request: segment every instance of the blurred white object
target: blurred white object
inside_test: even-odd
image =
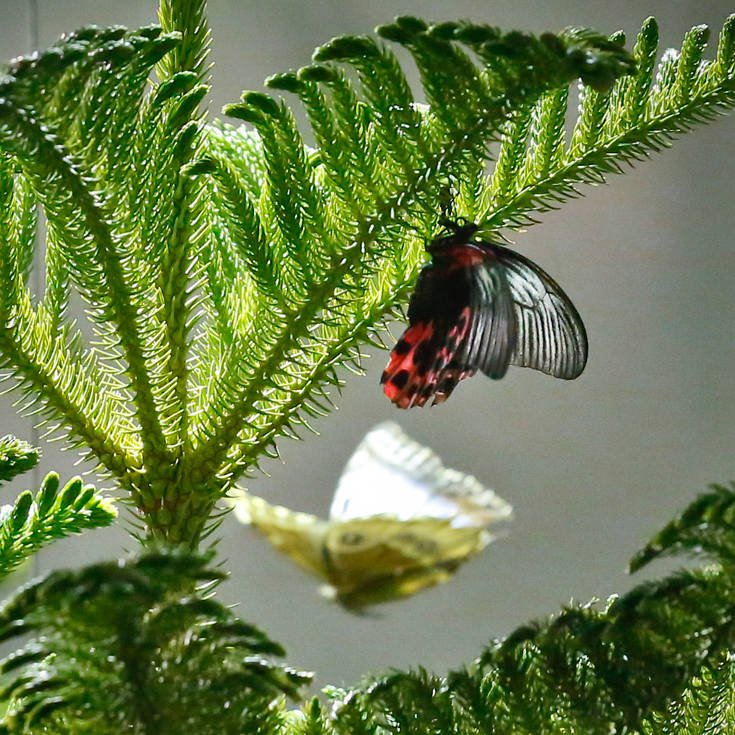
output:
[[[422,589],[448,580],[462,562],[483,549],[493,538],[486,528],[489,524],[510,519],[512,507],[472,476],[446,467],[435,453],[414,441],[394,422],[378,424],[365,436],[348,462],[338,482],[328,520],[269,504],[261,498],[245,493],[228,499],[240,521],[258,527],[275,547],[289,554],[294,561],[325,579],[330,584],[324,592],[351,609],[411,595]]]

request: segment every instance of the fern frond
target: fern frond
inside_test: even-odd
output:
[[[7,482],[14,477],[31,469],[38,463],[40,451],[28,443],[13,436],[7,435],[0,438],[0,483]]]
[[[11,700],[4,721],[5,727],[40,728],[47,732],[92,731],[101,735],[127,730],[145,732],[182,732],[185,728],[200,733],[271,731],[284,706],[276,701],[281,694],[295,696],[299,687],[308,682],[310,675],[271,663],[268,656],[283,655],[283,649],[258,629],[236,619],[229,610],[206,595],[223,574],[207,568],[204,557],[160,551],[123,563],[101,563],[77,572],[55,572],[23,588],[0,609],[0,638],[7,639],[23,633],[31,638],[19,651],[0,662],[0,672],[4,673],[3,700]]]
[[[0,577],[4,577],[25,560],[53,541],[89,529],[101,528],[111,524],[118,514],[110,500],[97,492],[93,486],[84,484],[80,477],[74,478],[61,488],[57,473],[49,473],[44,479],[40,489],[34,497],[29,490],[24,492],[16,499],[14,506],[5,505],[0,508]]]
[[[474,216],[482,223],[482,230],[489,232],[506,227],[521,228],[537,222],[536,213],[555,209],[563,199],[579,196],[578,184],[601,184],[609,174],[621,172],[621,164],[638,162],[650,153],[668,147],[673,138],[735,105],[735,52],[731,43],[735,19],[733,15],[723,25],[715,61],[701,59],[709,35],[706,26],[695,27],[684,38],[681,52],[671,51],[665,54],[654,75],[659,30],[653,18],[645,22],[634,48],[637,71],[616,81],[609,92],[581,86],[577,120],[569,144],[565,143],[563,123],[568,108],[561,92],[551,93],[528,110],[522,110],[506,125],[494,177],[486,182],[480,206]]]

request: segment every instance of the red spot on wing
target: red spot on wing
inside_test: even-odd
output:
[[[436,393],[434,397],[432,405],[442,403],[447,400],[458,383],[461,380],[474,375],[475,370],[464,370],[456,368],[448,367],[444,372],[441,383],[437,387]]]
[[[423,406],[430,397],[434,396],[433,404],[440,403],[447,399],[459,380],[472,375],[474,371],[458,367],[453,361],[463,341],[468,334],[470,310],[465,308],[457,322],[443,336],[436,333],[434,322],[417,322],[407,329],[392,351],[388,364],[381,377],[385,393],[396,406],[403,409],[415,406]]]
[[[418,373],[416,353],[419,345],[427,345],[431,343],[434,330],[431,322],[420,322],[413,325],[406,330],[392,351],[390,357],[389,362],[381,377],[381,381],[385,393],[391,401],[401,408],[407,408],[411,405],[422,405],[426,399],[421,400],[417,395],[417,391],[420,386],[421,377]]]

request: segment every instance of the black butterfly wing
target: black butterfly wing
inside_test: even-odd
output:
[[[501,379],[507,371],[516,347],[518,327],[516,313],[505,268],[490,251],[482,263],[473,267],[469,273],[471,284],[469,311],[470,326],[461,350],[456,361],[459,367],[465,370],[479,370],[493,379]]]
[[[516,315],[518,330],[518,336],[510,362],[515,365],[535,369],[558,378],[570,380],[578,377],[585,368],[588,352],[587,334],[581,318],[571,301],[558,284],[536,264],[516,252],[493,244],[494,252],[505,273]]]

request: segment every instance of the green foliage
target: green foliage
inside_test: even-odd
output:
[[[309,427],[303,414],[321,415],[332,403],[323,386],[341,383],[334,368],[341,363],[359,369],[359,344],[379,341],[378,328],[408,294],[422,258],[421,243],[436,224],[442,192],[464,177],[467,170],[480,171],[488,155],[488,145],[517,104],[525,103],[593,68],[611,79],[630,70],[630,61],[620,47],[598,36],[502,34],[495,28],[465,24],[430,26],[416,19],[402,18],[377,30],[383,37],[407,47],[419,67],[428,107],[416,105],[403,73],[390,50],[367,37],[337,38],[314,53],[316,64],[268,79],[268,86],[297,94],[305,108],[319,149],[313,153],[306,151],[288,107],[268,96],[250,91],[224,112],[253,124],[260,138],[264,165],[260,179],[239,161],[237,146],[230,146],[230,161],[223,163],[218,129],[209,162],[217,186],[236,198],[239,215],[230,219],[230,232],[252,232],[242,252],[241,279],[251,273],[251,302],[244,330],[234,336],[234,349],[222,350],[229,334],[208,340],[203,383],[212,386],[197,411],[194,467],[211,467],[223,481],[231,482],[254,466],[262,453],[273,452],[276,436]],[[249,135],[226,128],[228,139],[243,138],[239,148],[248,156]],[[359,83],[352,84],[340,65],[351,65]],[[477,68],[466,53],[475,51],[485,64]]]
[[[25,389],[30,409],[37,400],[62,431],[130,494],[150,534],[196,546],[217,499],[266,455],[274,455],[277,437],[292,434],[331,407],[330,385],[340,387],[339,365],[359,369],[360,344],[380,342],[379,329],[407,297],[422,258],[422,242],[435,226],[443,196],[481,177],[489,144],[518,111],[579,77],[601,91],[634,69],[620,43],[580,29],[538,37],[460,22],[433,26],[409,17],[378,29],[381,36],[408,49],[417,61],[428,106],[418,104],[390,47],[367,37],[339,37],[317,51],[314,65],[269,79],[269,86],[294,92],[305,106],[319,148],[308,151],[286,103],[251,91],[226,112],[252,123],[255,133],[205,121],[199,107],[205,95],[209,33],[202,0],[163,0],[160,10],[162,26],[137,30],[85,28],[65,37],[41,55],[13,62],[0,85],[0,194],[2,198],[0,276],[9,286],[0,303],[0,352],[5,366]],[[42,206],[48,222],[46,291],[37,306],[24,278],[33,247],[36,205]],[[84,299],[97,338],[89,344],[65,315],[72,288]]]
[[[78,572],[56,572],[22,589],[0,609],[0,640],[21,634],[31,636],[23,648],[0,662],[0,676],[11,707],[3,724],[9,733],[44,727],[50,733],[144,731],[180,733],[188,726],[199,732],[279,732],[291,735],[354,735],[384,733],[422,735],[432,732],[520,734],[639,732],[650,735],[678,732],[724,732],[732,721],[732,650],[735,645],[735,579],[729,572],[735,559],[735,529],[723,519],[723,489],[697,499],[665,533],[670,549],[691,550],[687,540],[698,517],[702,539],[713,528],[728,542],[700,550],[715,564],[700,570],[676,572],[659,581],[646,582],[599,608],[595,604],[569,606],[548,621],[521,626],[505,639],[493,642],[473,664],[441,676],[419,670],[372,677],[353,689],[326,688],[332,707],[325,711],[316,699],[304,704],[301,711],[286,712],[278,694],[295,695],[308,676],[268,662],[262,655],[283,653],[280,647],[211,598],[212,587],[223,575],[206,567],[208,559],[178,550],[159,550],[125,563],[98,564]]]
[[[674,137],[685,132],[697,123],[711,119],[735,104],[735,57],[732,44],[735,16],[727,20],[720,35],[716,59],[711,61],[702,59],[709,32],[705,26],[694,27],[685,37],[681,51],[668,50],[657,69],[655,63],[658,44],[658,26],[652,17],[645,22],[633,50],[637,72],[622,79],[609,90],[580,86],[578,115],[569,142],[565,138],[564,124],[569,100],[565,90],[549,92],[537,104],[527,106],[514,116],[506,128],[493,177],[483,182],[480,200],[472,210],[472,215],[489,232],[505,227],[522,228],[535,223],[537,213],[557,208],[564,199],[581,195],[578,184],[603,182],[608,174],[622,172],[621,164],[644,160],[650,153],[668,147]]]
[[[735,729],[735,672],[732,653],[723,654],[712,667],[708,667],[692,680],[691,685],[680,699],[670,705],[665,713],[656,714],[642,726],[642,735],[693,735],[729,733]]]
[[[31,469],[39,462],[39,450],[26,442],[10,435],[0,438],[0,483],[7,482],[17,475],[21,474]]]
[[[630,571],[635,572],[654,559],[684,552],[711,555],[725,565],[735,559],[735,538],[732,533],[735,516],[735,484],[731,483],[729,487],[713,484],[709,493],[700,495],[690,506],[666,526],[662,531],[634,556],[630,563]]]
[[[118,517],[112,502],[98,493],[93,486],[84,484],[81,478],[74,478],[61,488],[58,475],[52,472],[47,475],[35,497],[28,490],[20,494],[13,505],[5,505],[0,508],[0,578],[5,576],[17,566],[40,549],[55,540],[90,529],[100,528],[111,524]]]
[[[128,731],[146,733],[210,733],[273,732],[280,718],[279,695],[295,696],[299,687],[309,682],[311,675],[274,664],[266,657],[283,654],[281,647],[256,628],[237,620],[229,610],[211,598],[211,588],[224,574],[206,567],[207,559],[193,554],[160,550],[131,561],[98,564],[76,572],[55,572],[23,588],[0,609],[0,640],[26,635],[29,639],[21,649],[0,661],[4,698],[11,701],[0,732],[95,733],[102,735]]]
[[[52,472],[45,477],[39,490],[34,497],[30,491],[24,491],[16,499],[14,505],[3,505],[0,509],[0,578],[7,576],[12,570],[40,549],[55,540],[90,529],[98,528],[110,525],[118,515],[111,501],[97,492],[93,486],[84,484],[81,478],[73,478],[62,488],[57,474]],[[0,484],[29,470],[37,464],[40,451],[24,441],[10,435],[0,438]]]
[[[633,570],[666,553],[705,553],[713,565],[643,584],[604,606],[571,606],[546,622],[527,625],[489,646],[472,665],[440,677],[421,670],[374,677],[352,690],[329,690],[333,708],[328,712],[314,699],[299,712],[286,712],[284,703],[309,677],[263,658],[283,651],[258,630],[238,620],[209,594],[222,575],[192,551],[211,530],[214,503],[264,458],[277,455],[276,443],[330,410],[342,366],[359,370],[361,344],[381,344],[381,327],[404,305],[425,256],[423,247],[450,203],[453,215],[474,220],[486,236],[526,225],[579,190],[669,144],[673,136],[735,104],[735,17],[724,23],[714,61],[702,59],[708,31],[697,26],[656,65],[657,27],[647,20],[630,56],[619,34],[609,39],[582,28],[538,36],[464,22],[433,25],[408,16],[378,29],[379,41],[367,36],[338,37],[316,51],[313,64],[268,79],[269,88],[295,95],[306,111],[317,147],[306,147],[291,110],[282,98],[251,91],[224,111],[248,128],[205,119],[210,34],[203,0],[161,0],[159,28],[82,28],[44,52],[12,63],[0,81],[0,364],[25,393],[25,407],[47,420],[131,497],[153,550],[135,560],[55,573],[22,589],[0,609],[0,639],[29,636],[22,649],[0,661],[0,685],[9,704],[0,732],[154,732],[342,734],[513,733],[697,732],[731,724],[732,651],[735,626],[735,539],[730,518],[735,489],[720,487],[700,498],[633,559]],[[34,498],[26,492],[0,518],[0,571],[5,571],[53,538],[112,521],[113,508],[77,478],[62,489],[52,473]],[[28,280],[41,208],[47,223],[45,291],[33,294]],[[36,461],[29,448],[3,441],[0,445],[0,478],[6,479]],[[392,49],[406,48],[416,63],[426,104],[418,104]],[[73,293],[82,298],[94,337],[88,340],[66,313]],[[566,136],[570,83],[582,81],[573,133]],[[493,173],[485,172],[492,142],[500,142]],[[171,540],[179,549],[157,548],[154,539]]]

